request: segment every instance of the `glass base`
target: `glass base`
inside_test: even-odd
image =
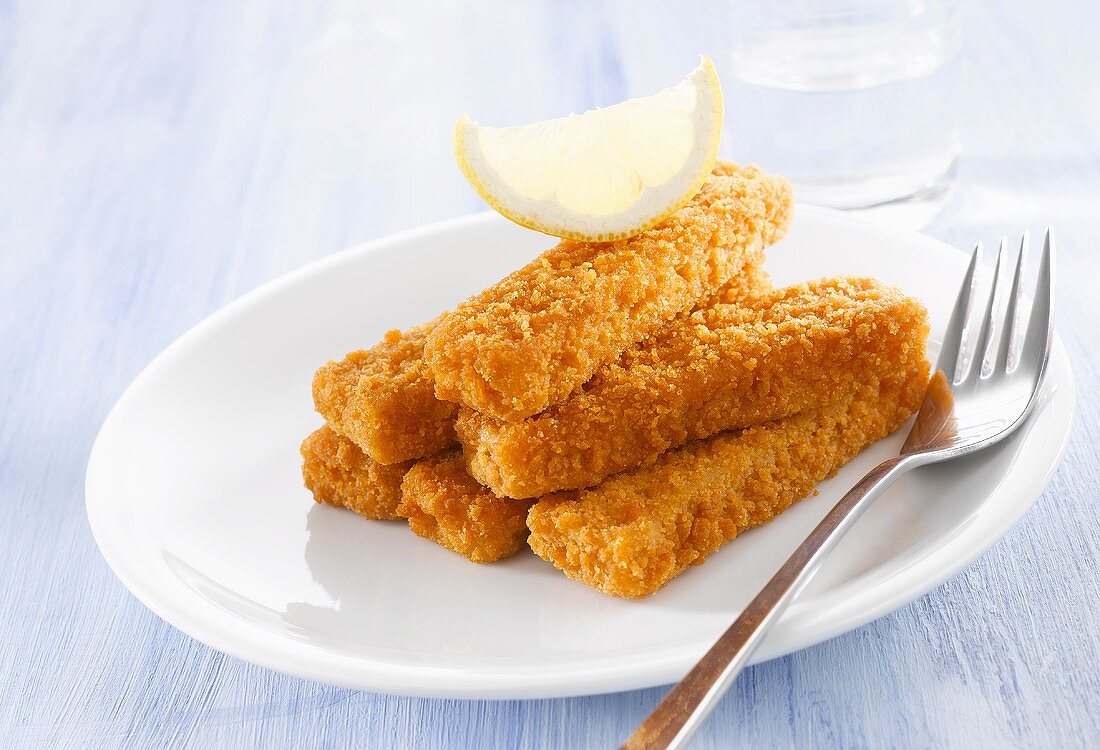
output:
[[[904,228],[919,229],[929,224],[947,205],[953,196],[957,167],[957,155],[953,153],[946,164],[937,165],[931,170],[908,170],[892,175],[876,177],[831,179],[826,178],[800,179],[796,177],[791,179],[797,199],[807,203],[844,210],[859,217]]]

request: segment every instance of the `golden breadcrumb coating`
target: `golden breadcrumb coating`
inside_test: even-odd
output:
[[[769,292],[774,288],[769,275],[763,265],[763,257],[746,263],[741,274],[732,279],[715,294],[706,298],[693,308],[691,312],[708,308],[720,304],[751,304],[759,295]],[[675,325],[681,317],[689,313],[683,313],[665,325]],[[644,338],[638,345],[643,347],[646,341]]]
[[[384,464],[396,463],[433,454],[453,444],[455,440],[453,424],[457,406],[436,399],[433,382],[422,355],[425,339],[437,320],[404,331],[390,330],[381,342],[370,349],[352,352],[340,361],[331,361],[315,373],[313,392],[316,409],[338,432],[352,440],[373,459]]]
[[[564,400],[601,366],[717,291],[751,262],[759,262],[764,247],[785,234],[792,216],[791,186],[783,179],[766,175],[758,168],[721,164],[692,201],[655,227],[625,240],[609,243],[588,243],[564,240],[521,269],[468,300],[444,317],[428,336],[423,352],[434,377],[437,397],[456,402],[495,418],[516,421]]]
[[[717,305],[678,320],[598,372],[567,401],[521,422],[502,422],[462,408],[456,427],[470,474],[500,496],[535,498],[558,490],[591,486],[618,472],[650,463],[669,448],[722,431],[751,426],[831,403],[852,391],[860,380],[897,370],[897,363],[924,360],[928,323],[924,305],[893,288],[865,278],[832,278],[761,293],[744,305]]]
[[[391,520],[401,518],[397,511],[401,498],[401,480],[413,462],[386,465],[380,464],[366,455],[351,441],[339,435],[326,425],[316,431],[306,438],[301,447],[303,462],[302,472],[305,484],[317,502],[349,509],[369,519],[378,520]]]
[[[474,481],[466,472],[460,453],[456,450],[418,461],[407,473],[401,485],[402,500],[397,512],[408,518],[409,526],[417,535],[437,543],[477,563],[491,562],[513,555],[524,547],[527,535],[526,518],[531,502],[498,498]]]
[[[575,579],[608,594],[629,598],[650,595],[689,566],[701,564],[707,556],[748,528],[763,524],[812,491],[817,482],[830,476],[870,444],[899,428],[919,404],[928,381],[928,363],[923,361],[882,382],[872,377],[860,384],[857,392],[835,404],[739,431],[722,433],[668,452],[652,466],[621,474],[592,489],[554,494],[537,502],[528,515],[531,549]]]
[[[349,436],[376,461],[390,463],[429,456],[451,446],[455,442],[454,421],[458,405],[436,399],[430,373],[423,359],[423,342],[436,320],[404,331],[389,331],[381,343],[369,349],[351,352],[342,361],[330,361],[318,371],[313,382],[314,401],[318,412],[342,433]],[[759,261],[754,261],[700,306],[707,306],[746,299],[771,288],[770,280]]]

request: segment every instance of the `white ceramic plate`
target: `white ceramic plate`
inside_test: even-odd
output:
[[[346,686],[423,696],[522,698],[587,694],[652,686],[679,679],[839,497],[864,471],[899,449],[902,433],[876,444],[820,488],[820,495],[797,504],[771,524],[747,533],[649,598],[632,602],[611,598],[568,579],[528,551],[502,563],[480,567],[411,534],[401,522],[368,522],[346,511],[315,505],[300,481],[298,444],[319,423],[309,397],[312,373],[321,363],[377,341],[386,329],[420,323],[513,270],[549,244],[550,239],[485,214],[420,229],[347,250],[276,280],[228,306],[195,327],[154,360],[126,391],[107,419],[91,453],[86,484],[88,518],[103,554],[125,586],[167,622],[218,650],[281,671]],[[770,634],[755,658],[759,661],[786,654],[865,624],[936,586],[1000,539],[1038,497],[1062,454],[1074,411],[1074,384],[1064,347],[1056,340],[1041,405],[1021,434],[997,448],[952,465],[923,469],[897,483],[861,520]],[[901,286],[930,307],[936,350],[967,256],[930,238],[864,224],[838,213],[800,207],[794,230],[769,253],[768,266],[778,284],[842,273],[870,275]]]

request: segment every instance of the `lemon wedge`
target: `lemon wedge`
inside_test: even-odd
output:
[[[702,56],[701,63],[685,80],[654,95],[555,119],[519,126],[498,128],[481,126],[464,115],[456,125],[454,146],[458,165],[469,182],[489,205],[515,223],[555,236],[586,241],[610,241],[625,238],[652,227],[688,202],[699,190],[716,163],[723,119],[723,99],[719,80],[711,59]]]

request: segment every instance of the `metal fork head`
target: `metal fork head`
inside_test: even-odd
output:
[[[1019,427],[1034,406],[1047,363],[1053,336],[1054,244],[1052,230],[1048,227],[1039,264],[1038,280],[1025,327],[1022,285],[1028,253],[1028,234],[1024,232],[1006,303],[1002,280],[1006,269],[1007,237],[1001,240],[991,289],[983,304],[977,305],[977,270],[981,263],[982,245],[978,243],[971,258],[943,342],[936,373],[912,429],[902,449],[902,456],[920,457],[925,462],[943,460],[984,448],[1006,438]],[[967,344],[975,325],[979,326],[976,344],[972,351]],[[982,311],[976,318],[975,307]]]

